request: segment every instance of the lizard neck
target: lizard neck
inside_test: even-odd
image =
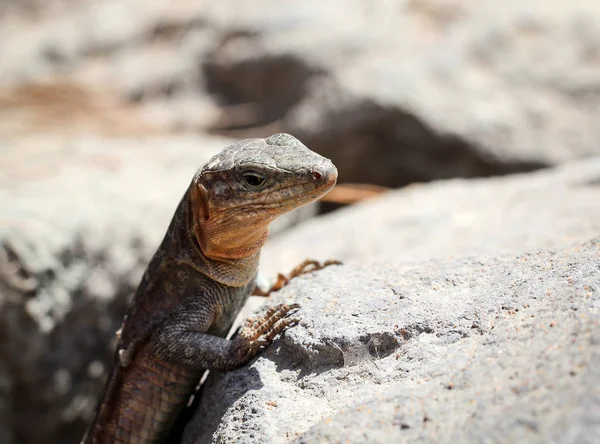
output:
[[[268,235],[268,226],[256,227],[244,227],[240,224],[236,224],[234,219],[226,220],[219,220],[209,217],[204,211],[198,209],[202,203],[192,188],[182,208],[186,223],[179,225],[188,227],[185,231],[186,244],[192,245],[192,251],[186,255],[192,266],[212,279],[223,284],[237,287],[246,285],[256,277],[260,255],[260,251]]]
[[[243,260],[259,254],[268,236],[268,226],[264,225],[254,226],[244,225],[232,220],[217,220],[211,218],[204,220],[196,220],[193,226],[193,231],[196,239],[204,255],[208,258],[220,261],[228,261]]]

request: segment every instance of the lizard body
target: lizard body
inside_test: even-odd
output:
[[[288,315],[298,306],[283,304],[270,308],[263,317],[248,320],[238,336],[231,340],[224,339],[236,316],[254,289],[260,250],[266,239],[269,223],[277,217],[293,209],[318,199],[333,187],[337,178],[337,170],[330,161],[311,151],[289,134],[277,134],[265,139],[248,139],[229,146],[197,172],[177,208],[162,243],[146,269],[119,334],[119,339],[115,355],[115,368],[109,376],[95,417],[82,442],[86,444],[161,442],[169,432],[205,370],[230,370],[246,363],[273,340],[276,335],[297,321]]]

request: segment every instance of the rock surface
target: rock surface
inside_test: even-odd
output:
[[[247,443],[432,442],[595,442],[600,431],[600,279],[600,238],[564,249],[492,257],[476,256],[456,257],[415,263],[366,261],[328,268],[312,276],[297,278],[271,302],[299,301],[301,321],[248,367],[233,372],[209,376],[200,405],[185,434],[184,443],[235,442]]]

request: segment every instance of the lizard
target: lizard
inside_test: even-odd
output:
[[[228,146],[197,171],[179,203],[162,242],[147,266],[119,332],[114,358],[115,364],[107,379],[95,416],[82,440],[82,444],[162,442],[168,434],[206,370],[227,371],[244,365],[271,343],[278,334],[300,321],[294,315],[299,306],[295,304],[280,304],[270,307],[262,316],[248,319],[234,339],[225,339],[236,316],[255,287],[260,251],[267,238],[269,223],[280,215],[318,199],[332,189],[337,180],[337,169],[331,161],[313,152],[291,135],[281,133],[262,139],[245,139]]]

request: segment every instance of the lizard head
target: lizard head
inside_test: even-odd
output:
[[[195,235],[205,255],[217,259],[232,259],[250,256],[257,253],[266,240],[269,223],[279,216],[301,206],[317,200],[333,188],[337,179],[337,170],[331,161],[310,150],[294,137],[287,134],[276,134],[265,139],[248,139],[233,144],[214,157],[196,173],[190,188],[190,193]]]

